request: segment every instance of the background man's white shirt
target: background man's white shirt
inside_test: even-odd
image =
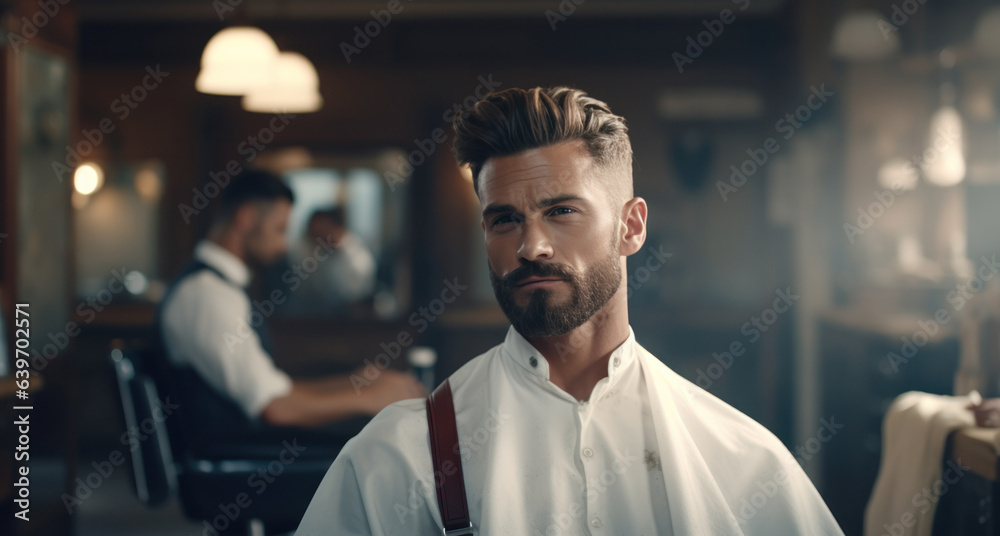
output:
[[[250,418],[256,418],[271,401],[290,392],[293,384],[289,376],[275,366],[271,357],[264,349],[250,322],[251,303],[243,289],[250,281],[250,271],[239,258],[215,243],[205,240],[196,245],[194,257],[218,270],[225,276],[226,281],[208,269],[185,278],[167,299],[163,311],[163,329],[168,355],[173,363],[192,366],[210,386],[232,398]]]

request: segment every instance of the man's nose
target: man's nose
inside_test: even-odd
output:
[[[529,261],[535,261],[541,259],[551,259],[554,253],[550,237],[544,225],[540,223],[526,220],[521,224],[521,244],[517,253],[519,257]]]

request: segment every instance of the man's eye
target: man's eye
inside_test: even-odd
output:
[[[503,215],[493,220],[493,227],[495,227],[506,224],[513,223],[514,219],[512,215]]]
[[[557,215],[568,214],[576,211],[572,208],[566,207],[555,207],[551,212],[552,215]]]

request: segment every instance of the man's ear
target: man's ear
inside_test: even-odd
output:
[[[234,227],[242,232],[246,232],[254,227],[259,216],[259,207],[253,203],[245,203],[237,208],[232,220]]]
[[[644,199],[635,196],[624,204],[620,221],[622,232],[620,243],[620,254],[624,256],[629,256],[639,251],[645,242],[646,234],[647,205]]]

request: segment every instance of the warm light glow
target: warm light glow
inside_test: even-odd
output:
[[[962,118],[954,107],[948,106],[943,106],[932,117],[930,125],[930,136],[928,145],[923,154],[923,171],[928,181],[939,186],[951,186],[959,183],[964,179],[966,172],[966,166],[964,154],[965,149]]]
[[[915,188],[919,179],[919,175],[917,167],[911,162],[902,158],[893,158],[882,165],[878,172],[878,183],[883,189],[909,191]]]
[[[148,167],[142,167],[136,174],[134,181],[136,191],[141,197],[149,201],[154,201],[158,199],[162,190],[162,185],[159,177],[155,171]]]
[[[213,36],[204,49],[201,60],[201,69],[196,80],[196,88],[199,92],[224,95],[244,95],[251,90],[267,83],[271,65],[278,56],[278,49],[272,38],[266,33],[258,28],[246,26],[235,26],[224,29]]]
[[[319,79],[315,68],[311,62],[302,55],[294,52],[281,52],[272,66],[271,74],[267,84],[248,92],[244,97],[242,103],[244,109],[251,112],[274,113],[303,113],[314,112],[321,108],[323,100],[319,92]]]
[[[83,163],[75,170],[74,177],[74,186],[77,192],[83,195],[90,195],[97,191],[103,184],[103,171],[96,163]]]
[[[460,171],[461,175],[464,179],[470,183],[472,183],[474,178],[471,169],[469,165],[460,166]]]
[[[71,196],[71,203],[74,209],[83,210],[89,203],[90,199],[90,195],[84,195],[74,189]]]
[[[255,166],[260,168],[278,171],[315,167],[314,159],[308,149],[298,146],[293,146],[284,148],[266,151],[258,155],[254,162]]]
[[[886,20],[876,10],[853,10],[843,15],[835,27],[831,49],[831,54],[835,57],[848,60],[877,60],[886,58],[896,53],[900,47],[899,37]]]

